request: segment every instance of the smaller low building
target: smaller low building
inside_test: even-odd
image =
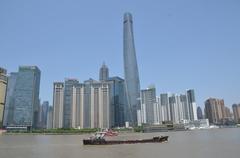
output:
[[[190,122],[185,122],[184,125],[186,129],[208,129],[209,127],[209,120],[207,119],[198,119],[200,120],[188,121]]]

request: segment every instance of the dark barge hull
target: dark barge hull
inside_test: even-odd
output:
[[[84,145],[107,145],[124,144],[128,144],[145,143],[160,143],[167,142],[168,140],[168,136],[163,136],[161,137],[154,137],[151,139],[135,140],[113,140],[97,139],[84,139],[83,142]]]

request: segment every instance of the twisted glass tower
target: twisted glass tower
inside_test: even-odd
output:
[[[130,120],[135,126],[137,122],[137,112],[140,108],[140,86],[138,69],[136,56],[134,42],[133,30],[133,26],[132,15],[129,13],[125,13],[124,16],[124,28],[123,33],[124,31],[123,37],[124,53],[123,51],[124,59],[124,68],[125,84],[127,100],[127,103],[129,107],[130,111]]]

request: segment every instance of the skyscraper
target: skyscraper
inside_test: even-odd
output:
[[[0,129],[3,123],[4,109],[4,108],[6,100],[6,96],[7,84],[7,78],[6,73],[8,72],[4,69],[0,67]]]
[[[169,102],[169,94],[167,93],[162,93],[164,94],[160,94],[160,103],[162,111],[162,121],[169,121],[171,120],[171,116]]]
[[[106,81],[109,77],[109,72],[108,68],[105,64],[104,62],[101,68],[100,67],[99,76],[99,80],[102,81]]]
[[[149,88],[142,90],[141,91],[141,100],[142,106],[141,104],[142,108],[140,108],[145,110],[142,111],[142,115],[147,117],[142,121],[144,121],[143,123],[153,124],[154,122],[154,105],[156,105],[156,91],[155,87],[149,87]]]
[[[127,103],[131,111],[131,118],[130,120],[135,126],[137,122],[137,112],[140,108],[140,85],[137,61],[135,50],[134,40],[133,29],[133,24],[132,15],[129,13],[125,13],[124,15],[124,19],[123,40],[123,45],[124,53],[123,51],[124,61],[124,65],[125,85],[126,89]]]
[[[225,117],[225,111],[224,100],[222,99],[210,98],[205,101],[205,108],[206,118],[210,119],[209,120],[209,123],[217,124],[221,124],[222,121]]]
[[[234,117],[234,121],[237,123],[240,123],[240,104],[233,104],[232,107]]]
[[[10,124],[16,126],[20,125],[21,126],[26,126],[36,128],[37,126],[38,120],[39,100],[40,78],[41,72],[37,66],[20,66],[19,69],[18,73],[11,73],[12,77],[10,76],[9,92],[7,94],[7,110],[8,114],[6,114],[7,122],[11,121]]]
[[[63,106],[64,90],[64,83],[60,82],[56,82],[54,83],[53,92],[53,128],[62,128],[63,126]]]
[[[65,80],[64,89],[64,99],[63,103],[64,101],[63,108],[63,127],[66,128],[71,128],[72,124],[72,107],[73,103],[72,105],[73,99],[73,93],[72,93],[74,85],[78,84],[79,82],[78,80],[74,79],[67,79]]]
[[[125,124],[125,120],[127,120],[126,115],[127,117],[128,109],[126,106],[126,102],[125,87],[125,83],[123,79],[119,77],[110,77],[108,80],[108,81],[111,85],[112,91],[111,98],[111,102],[114,112],[114,126],[117,127],[123,127]]]
[[[198,119],[203,119],[203,116],[201,107],[198,106],[197,109],[197,115]]]
[[[12,72],[8,78],[8,82],[6,98],[6,103],[4,113],[4,119],[3,126],[13,125],[13,121],[14,105],[14,91],[15,87],[14,89],[17,79],[18,73],[16,72]]]
[[[197,107],[195,99],[195,94],[193,89],[189,89],[191,90],[187,90],[187,95],[189,107],[190,120],[197,120]]]

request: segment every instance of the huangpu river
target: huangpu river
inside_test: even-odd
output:
[[[151,133],[122,133],[113,139],[138,139],[149,138],[160,135],[169,135],[169,142],[157,144],[127,144],[119,145],[97,146],[84,146],[81,141],[91,135],[4,135],[0,136],[0,158],[96,158],[168,158],[240,158],[240,128],[226,128],[224,129],[197,130],[193,131]]]

